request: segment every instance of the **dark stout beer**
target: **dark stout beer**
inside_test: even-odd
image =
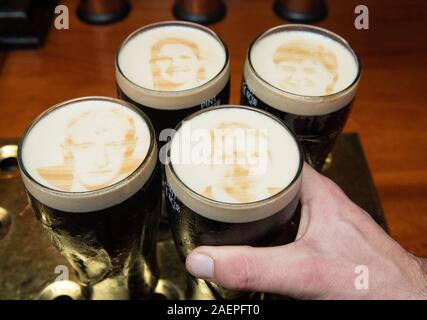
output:
[[[258,109],[233,105],[215,107],[200,111],[190,116],[179,126],[170,144],[170,163],[165,167],[167,182],[165,189],[171,228],[178,251],[183,261],[191,250],[201,245],[236,245],[269,246],[279,245],[291,242],[295,239],[298,221],[294,214],[298,203],[303,160],[295,137],[282,121],[272,115]],[[223,298],[237,297],[238,293],[233,292],[216,287],[216,294]]]
[[[154,289],[158,276],[156,261],[156,233],[158,224],[161,187],[155,133],[149,120],[140,110],[120,100],[101,97],[89,97],[64,102],[49,109],[38,117],[27,129],[20,142],[18,159],[22,177],[34,212],[48,234],[52,242],[67,259],[77,272],[80,282],[93,288],[93,298],[107,299],[148,297]]]
[[[337,137],[346,123],[357,88],[360,76],[360,64],[356,54],[346,41],[334,33],[317,27],[301,25],[286,25],[271,29],[257,37],[249,49],[244,69],[244,75],[242,84],[241,103],[260,108],[274,114],[285,121],[295,132],[301,143],[307,161],[316,169],[320,170]]]

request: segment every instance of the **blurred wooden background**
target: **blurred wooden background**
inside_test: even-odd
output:
[[[329,0],[329,13],[328,18],[317,25],[330,29],[346,38],[360,55],[363,70],[361,83],[355,105],[345,130],[359,133],[389,225],[392,236],[407,249],[418,255],[427,257],[427,40],[427,0],[366,0],[362,2],[370,9],[370,30],[357,31],[354,27],[354,8],[360,4],[360,0]],[[130,32],[147,23],[173,19],[171,9],[173,0],[135,0],[129,18],[109,26],[90,26],[79,21],[74,14],[78,1],[60,1],[70,8],[70,30],[51,29],[45,47],[37,50],[0,52],[0,137],[18,137],[30,121],[46,108],[61,101],[81,96],[92,95],[116,96],[114,72],[114,55],[119,45]],[[275,16],[272,10],[272,0],[226,0],[228,13],[225,19],[211,26],[227,43],[230,51],[232,64],[232,103],[239,103],[241,75],[247,47],[254,37],[266,29],[287,22]]]

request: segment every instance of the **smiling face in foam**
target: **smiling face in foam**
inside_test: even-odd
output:
[[[31,176],[42,185],[58,191],[76,192],[91,191],[107,187],[125,178],[134,172],[146,157],[150,143],[150,133],[147,125],[142,117],[132,110],[118,103],[100,100],[90,100],[86,101],[78,101],[54,110],[39,120],[31,129],[25,139],[22,152],[24,166]]]
[[[358,68],[357,62],[353,54],[341,44],[334,40],[323,35],[312,32],[302,31],[283,31],[270,34],[257,40],[252,49],[250,59],[255,70],[265,80],[277,88],[296,94],[308,96],[320,96],[329,95],[341,91],[350,86],[357,76]]]
[[[119,66],[125,76],[136,85],[149,89],[164,91],[176,91],[190,89],[201,85],[209,81],[221,71],[226,61],[225,49],[219,40],[209,33],[195,27],[187,26],[165,25],[141,31],[130,38],[121,49],[118,59]]]
[[[186,186],[198,194],[215,201],[230,203],[250,203],[265,199],[275,195],[287,187],[293,180],[297,173],[300,161],[299,149],[295,140],[289,131],[278,121],[262,113],[252,110],[240,108],[236,108],[230,107],[216,109],[199,114],[183,124],[174,136],[171,145],[171,160],[173,168],[176,174]]]

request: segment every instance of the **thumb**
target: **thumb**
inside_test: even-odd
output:
[[[297,297],[301,294],[301,282],[311,276],[306,273],[310,272],[307,262],[310,256],[300,241],[292,243],[284,246],[261,248],[257,248],[246,246],[219,246],[209,247],[205,246],[197,248],[190,253],[186,260],[186,267],[189,272],[196,277],[212,282],[229,289],[244,291],[260,291],[280,294]]]

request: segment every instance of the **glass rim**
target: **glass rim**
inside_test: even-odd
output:
[[[273,195],[263,199],[255,201],[243,203],[233,203],[214,200],[204,196],[198,193],[185,184],[175,171],[171,161],[166,165],[178,182],[180,186],[184,188],[188,192],[198,200],[206,202],[212,205],[226,206],[230,208],[239,209],[237,208],[257,207],[267,202],[271,202],[279,198],[289,190],[297,183],[301,176],[304,163],[304,158],[301,146],[294,132],[286,123],[276,116],[263,110],[249,106],[227,104],[225,105],[214,106],[200,110],[188,116],[184,119],[174,128],[175,132],[178,132],[184,121],[188,121],[197,116],[203,113],[214,111],[220,109],[233,108],[247,110],[257,112],[266,116],[277,122],[289,132],[296,145],[298,150],[299,160],[298,168],[294,177],[288,185],[277,193]],[[167,152],[170,153],[172,138]]]
[[[219,35],[211,29],[205,26],[199,24],[186,21],[169,20],[167,21],[157,22],[145,25],[137,29],[127,36],[116,51],[115,58],[115,67],[117,72],[127,81],[134,86],[150,93],[160,95],[168,95],[175,96],[178,94],[182,94],[191,93],[191,92],[204,87],[208,87],[210,83],[219,78],[224,72],[229,64],[229,54],[228,47]],[[119,62],[119,57],[122,50],[130,40],[140,33],[159,27],[170,26],[175,26],[173,25],[195,28],[207,33],[215,38],[223,48],[225,53],[225,60],[223,65],[218,73],[208,81],[198,86],[182,90],[172,91],[151,89],[137,84],[126,75],[121,68]]]
[[[340,35],[327,29],[315,26],[302,24],[286,24],[273,27],[259,34],[251,43],[248,49],[246,56],[251,72],[255,75],[255,77],[268,86],[277,90],[281,93],[299,99],[310,100],[327,99],[340,96],[355,86],[361,78],[361,61],[359,56],[349,43]],[[269,35],[279,32],[289,30],[296,31],[306,31],[322,35],[337,42],[350,52],[354,59],[357,65],[357,72],[353,81],[343,89],[337,92],[325,95],[319,95],[313,96],[294,93],[280,88],[265,80],[254,68],[251,57],[251,53],[253,48],[258,41]]]
[[[25,129],[19,141],[18,148],[18,166],[21,172],[33,183],[52,194],[58,195],[62,195],[70,197],[74,196],[79,197],[87,195],[102,194],[116,188],[133,177],[146,166],[150,157],[156,149],[156,141],[155,134],[152,123],[146,114],[130,103],[116,98],[101,96],[86,96],[83,97],[72,99],[56,104],[50,107],[37,116]],[[29,173],[25,167],[22,157],[22,151],[25,140],[29,133],[39,121],[49,114],[63,107],[65,107],[71,104],[86,101],[94,101],[96,100],[107,101],[119,104],[137,113],[146,122],[150,135],[150,144],[146,155],[144,159],[133,172],[120,180],[108,186],[90,191],[84,191],[70,192],[54,189],[38,181],[31,175]],[[151,176],[155,170],[149,174]]]

